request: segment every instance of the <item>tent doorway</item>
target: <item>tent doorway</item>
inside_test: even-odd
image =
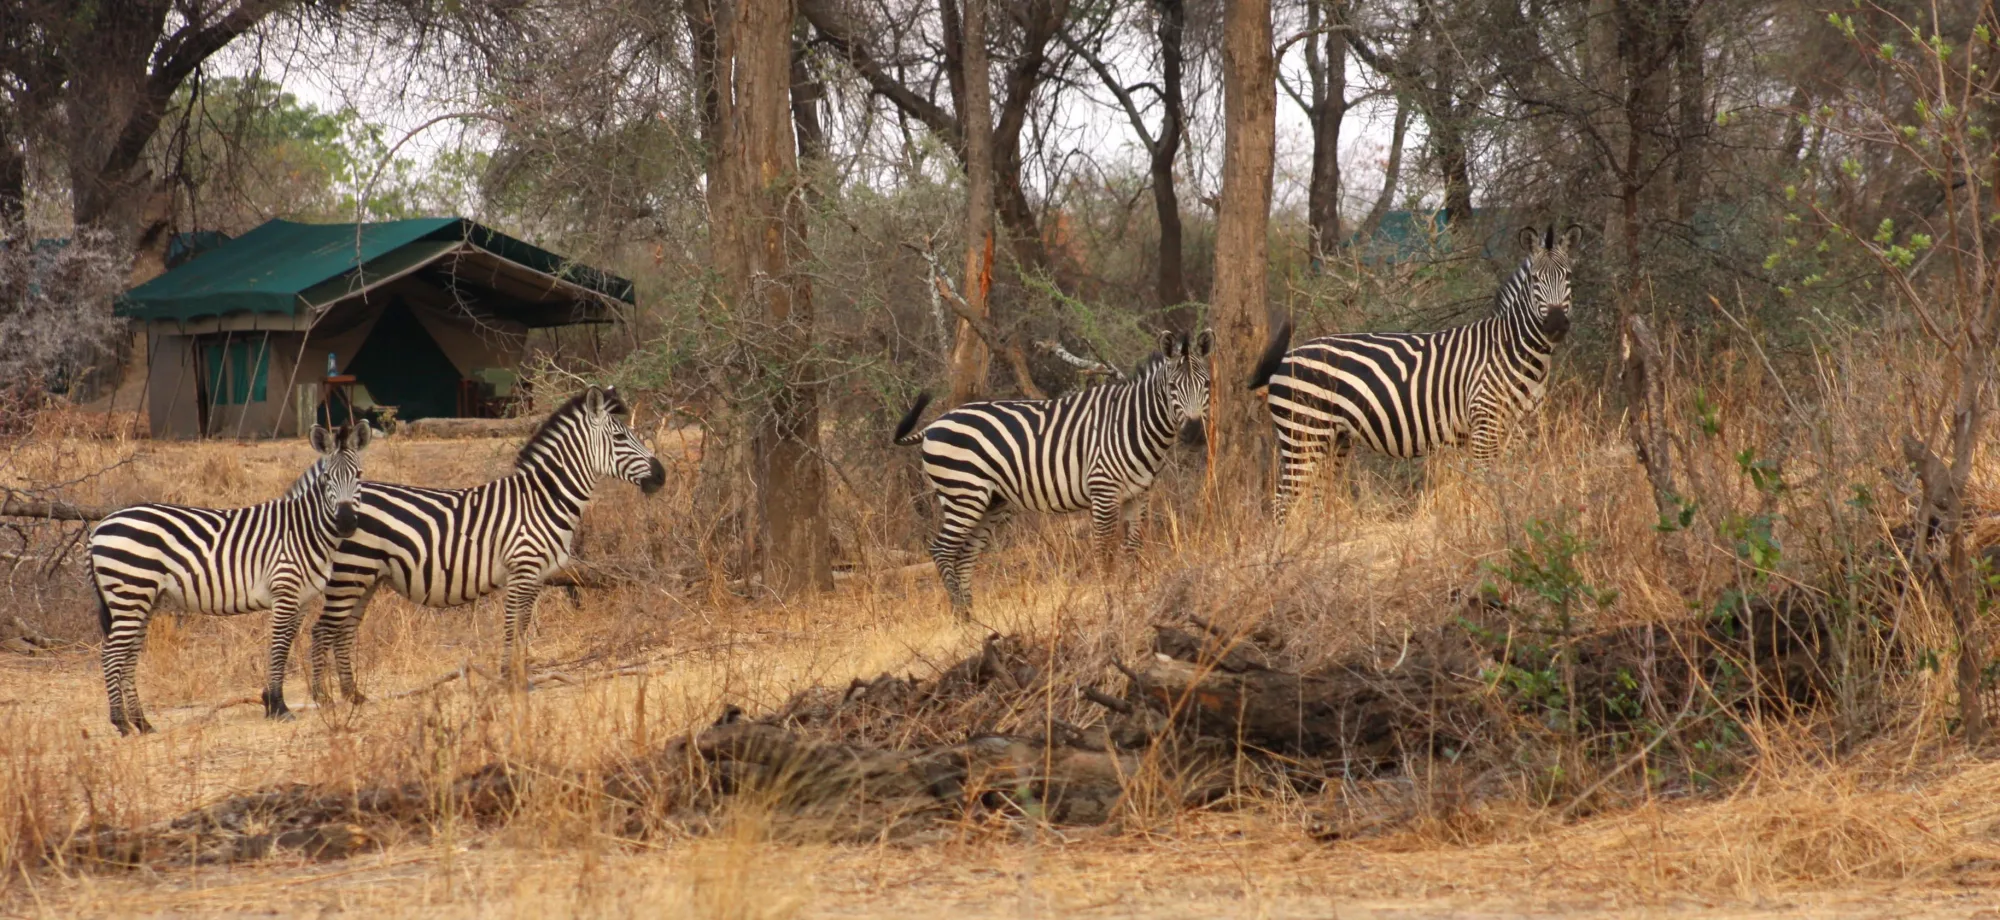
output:
[[[398,420],[456,416],[459,371],[400,296],[391,302],[346,367],[346,373],[353,375],[378,405],[395,407]]]

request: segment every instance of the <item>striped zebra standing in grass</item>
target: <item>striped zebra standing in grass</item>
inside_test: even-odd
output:
[[[283,697],[284,678],[302,604],[325,587],[336,544],[355,531],[361,467],[359,454],[370,442],[371,429],[365,424],[334,433],[315,425],[309,442],[322,455],[281,498],[246,508],[212,509],[150,503],[126,508],[105,517],[90,530],[88,551],[104,637],[102,660],[112,722],[122,734],[151,732],[136,690],[135,670],[151,613],[163,599],[191,612],[227,615],[274,609],[268,680],[263,697],[268,718],[291,718]]]
[[[923,468],[935,488],[942,519],[929,548],[958,616],[970,617],[970,568],[996,529],[1018,506],[1049,514],[1090,510],[1096,559],[1106,568],[1112,563],[1117,530],[1123,525],[1125,550],[1136,551],[1146,506],[1144,497],[1186,423],[1204,419],[1209,403],[1211,336],[1205,332],[1193,343],[1186,334],[1164,336],[1163,353],[1147,361],[1130,381],[1100,386],[1054,400],[1009,400],[971,403],[945,413],[918,431],[916,425],[930,398],[924,393],[897,426],[895,443],[906,446],[923,443]]]
[[[352,646],[370,597],[384,580],[405,597],[430,607],[462,606],[497,590],[505,589],[505,669],[513,679],[526,677],[518,658],[544,579],[567,563],[579,520],[601,477],[624,479],[651,495],[665,483],[664,466],[625,423],[630,410],[613,389],[590,387],[555,410],[519,449],[514,473],[480,486],[447,490],[370,482],[362,484],[359,526],[336,550],[322,614],[313,629],[311,685],[315,700],[329,702],[325,670],[329,653],[336,665],[343,694],[353,704],[367,701],[354,684]]]
[[[1569,331],[1570,276],[1581,229],[1573,226],[1562,233],[1523,228],[1521,238],[1529,254],[1498,290],[1493,315],[1462,326],[1430,333],[1341,334],[1319,337],[1288,351],[1289,323],[1276,334],[1248,385],[1252,389],[1268,384],[1267,403],[1276,425],[1281,455],[1274,511],[1281,521],[1326,453],[1342,460],[1357,437],[1376,451],[1402,458],[1418,457],[1439,446],[1457,445],[1470,434],[1473,459],[1482,464],[1496,458],[1510,428],[1542,402],[1554,348]]]

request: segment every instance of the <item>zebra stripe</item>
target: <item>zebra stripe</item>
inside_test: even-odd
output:
[[[152,612],[163,600],[195,613],[230,615],[274,609],[268,678],[263,697],[268,718],[290,718],[283,696],[283,683],[301,605],[325,587],[336,543],[355,530],[357,491],[361,476],[360,452],[369,444],[372,429],[364,424],[335,434],[315,425],[309,439],[321,456],[280,499],[245,508],[213,509],[142,503],[102,518],[89,532],[88,549],[103,635],[102,661],[112,722],[122,734],[151,732],[136,690],[136,663]]]
[[[1470,435],[1473,459],[1483,464],[1497,457],[1509,429],[1540,406],[1555,346],[1568,333],[1572,260],[1581,229],[1535,231],[1531,226],[1522,232],[1529,254],[1497,291],[1494,315],[1438,332],[1329,335],[1286,351],[1289,324],[1275,338],[1249,387],[1268,385],[1267,401],[1279,438],[1280,468],[1275,505],[1281,520],[1327,454],[1339,462],[1357,439],[1377,452],[1403,458],[1419,457],[1440,446],[1456,446]]]
[[[505,588],[505,652],[508,671],[518,675],[515,658],[520,637],[530,621],[543,579],[567,563],[578,523],[599,479],[608,476],[632,482],[649,495],[665,484],[664,467],[622,420],[630,411],[613,389],[592,387],[555,410],[520,449],[514,473],[475,488],[441,489],[370,482],[362,483],[358,528],[336,549],[322,613],[313,629],[311,684],[315,700],[329,702],[325,679],[329,655],[336,667],[344,697],[357,705],[367,698],[357,690],[352,665],[352,646],[370,598],[383,581],[412,601],[435,608],[462,605]]]
[[[914,430],[930,396],[924,393],[898,426],[894,441],[904,446],[922,443],[923,468],[937,496],[942,521],[928,547],[958,616],[970,615],[970,567],[995,530],[1018,506],[1045,513],[1091,512],[1094,549],[1101,564],[1109,565],[1121,526],[1127,552],[1137,549],[1145,508],[1144,495],[1167,458],[1183,424],[1205,418],[1208,404],[1210,335],[1203,333],[1195,343],[1186,334],[1163,339],[1164,356],[1155,356],[1127,382],[1101,386],[1054,400],[1013,400],[971,403],[945,413],[919,431]]]

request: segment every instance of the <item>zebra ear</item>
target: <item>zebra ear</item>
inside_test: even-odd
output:
[[[1572,224],[1564,229],[1559,239],[1560,248],[1567,252],[1573,252],[1581,246],[1584,230],[1580,224]]]
[[[1213,350],[1214,338],[1212,329],[1203,329],[1195,336],[1194,343],[1198,357],[1205,359],[1209,357]]]
[[[316,452],[323,454],[331,453],[334,448],[334,436],[325,426],[315,424],[309,432],[309,442]]]
[[[584,392],[583,405],[587,412],[593,415],[599,415],[604,414],[607,402],[604,390],[593,385]]]
[[[1180,356],[1180,348],[1184,347],[1185,341],[1184,337],[1169,329],[1161,331],[1159,341],[1159,350],[1169,359],[1174,359]]]
[[[1525,226],[1521,229],[1519,237],[1521,244],[1530,254],[1538,253],[1546,249],[1542,233],[1532,226]]]
[[[363,421],[345,431],[344,446],[349,452],[359,452],[364,450],[371,444],[374,429],[370,423]]]

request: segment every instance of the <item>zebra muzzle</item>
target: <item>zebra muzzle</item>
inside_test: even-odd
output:
[[[358,517],[354,504],[350,502],[342,502],[336,506],[334,517],[334,527],[336,535],[343,539],[352,536],[358,525]]]
[[[657,459],[650,460],[647,475],[636,483],[641,489],[643,494],[649,495],[653,494],[663,487],[665,480],[665,472],[663,464]]]

